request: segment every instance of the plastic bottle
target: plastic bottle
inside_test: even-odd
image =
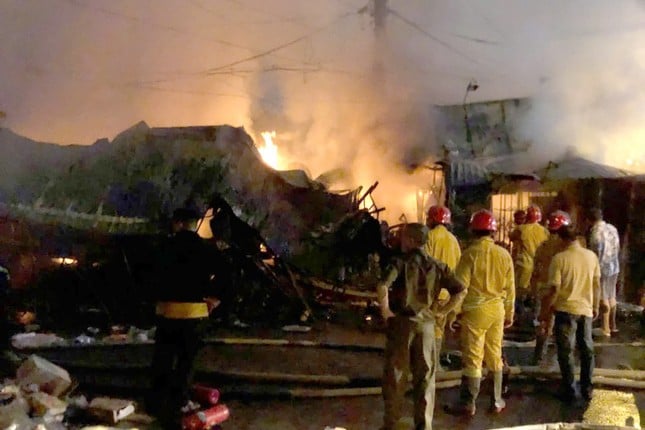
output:
[[[193,384],[192,389],[193,399],[199,403],[205,405],[213,405],[217,404],[220,398],[220,392],[218,389],[210,387],[200,384]]]
[[[222,404],[219,404],[203,411],[201,411],[186,417],[182,421],[182,430],[203,430],[210,429],[214,426],[223,422],[229,418],[230,412],[227,406]]]

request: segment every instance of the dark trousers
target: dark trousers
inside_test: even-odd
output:
[[[574,373],[574,360],[573,353],[574,345],[576,345],[579,351],[581,366],[580,387],[583,395],[591,392],[594,363],[594,350],[592,336],[592,318],[563,312],[555,312],[555,323],[554,328],[556,340],[558,360],[562,376],[562,386],[564,395],[570,397],[575,396]]]
[[[202,345],[202,335],[205,318],[190,319],[168,319],[159,317],[157,323],[154,353],[152,363],[152,383],[147,402],[151,412],[157,414],[179,414],[179,409],[189,400],[189,392],[193,377],[195,360]]]
[[[387,320],[385,361],[382,390],[384,401],[384,430],[391,430],[395,428],[396,423],[401,417],[405,392],[408,385],[408,370],[411,370],[413,382],[414,421],[416,430],[432,430],[432,425],[435,397],[436,362],[434,322],[416,322],[405,316],[395,316]]]

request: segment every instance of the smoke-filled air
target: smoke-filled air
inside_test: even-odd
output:
[[[314,179],[321,174],[334,190],[380,183],[373,197],[377,205],[387,207],[385,218],[395,222],[401,214],[416,218],[416,190],[429,184],[428,170],[421,167],[444,155],[435,131],[435,106],[462,104],[468,82],[475,78],[480,88],[467,96],[469,102],[531,97],[531,108],[512,124],[518,139],[528,140],[532,157],[549,161],[570,150],[594,160],[638,172],[645,171],[645,89],[641,84],[645,63],[645,6],[635,0],[613,2],[590,0],[526,2],[453,0],[390,0],[386,1],[350,0],[303,1],[291,0],[59,0],[41,1],[5,0],[0,3],[0,109],[4,114],[0,125],[33,139],[64,144],[90,144],[100,137],[111,137],[142,119],[151,126],[226,125],[243,126],[260,145],[263,132],[273,132],[274,158],[279,169],[304,169]]]

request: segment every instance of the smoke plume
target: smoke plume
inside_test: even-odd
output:
[[[516,123],[520,138],[531,141],[530,155],[534,162],[543,163],[561,158],[569,152],[596,161],[635,172],[645,172],[645,90],[642,84],[642,78],[645,74],[645,25],[639,24],[621,26],[621,23],[643,21],[645,9],[636,2],[627,1],[619,4],[599,4],[592,2],[586,22],[603,22],[604,30],[583,38],[577,33],[586,31],[579,26],[569,29],[557,39],[552,36],[541,42],[552,46],[545,54],[544,75],[530,102],[532,106]]]
[[[304,168],[313,177],[340,168],[335,188],[367,187],[378,180],[375,203],[388,208],[386,219],[396,221],[401,213],[416,220],[416,188],[428,188],[428,170],[412,168],[442,155],[435,141],[434,105],[461,105],[467,83],[474,77],[481,87],[469,97],[469,102],[532,96],[532,108],[512,125],[521,138],[531,142],[531,159],[553,160],[570,148],[592,159],[642,172],[645,98],[640,81],[645,63],[645,9],[635,0],[609,2],[597,0],[547,1],[543,2],[387,0],[388,11],[381,34],[375,35],[372,2],[365,0],[330,0],[316,3],[291,0],[203,0],[127,1],[53,0],[46,2],[7,0],[0,3],[0,73],[0,111],[7,112],[0,124],[28,137],[43,141],[89,144],[101,137],[110,137],[142,119],[152,126],[227,124],[244,127],[258,140],[261,132],[275,130],[278,147],[293,168]]]

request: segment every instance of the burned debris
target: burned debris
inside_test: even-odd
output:
[[[285,325],[315,317],[316,294],[309,276],[336,285],[348,284],[368,287],[378,272],[378,261],[386,254],[377,217],[382,208],[359,209],[377,185],[344,193],[329,192],[323,184],[312,180],[296,181],[264,166],[251,140],[242,128],[216,127],[150,128],[143,122],[119,134],[112,142],[99,141],[53,174],[46,185],[28,182],[7,191],[6,222],[18,223],[30,238],[20,238],[24,254],[36,261],[53,262],[53,258],[62,258],[59,264],[48,264],[33,270],[32,288],[18,293],[26,308],[38,314],[44,327],[73,325],[76,319],[95,319],[90,324],[105,327],[124,322],[146,327],[153,318],[152,312],[140,312],[141,304],[150,303],[152,264],[151,257],[162,236],[172,208],[188,203],[204,214],[199,232],[223,254],[232,268],[230,278],[220,284],[226,303],[215,317],[226,323]],[[72,291],[79,303],[71,307],[65,297]],[[28,188],[28,193],[17,192]]]
[[[71,428],[84,429],[113,427],[124,428],[148,428],[155,423],[155,419],[144,413],[142,408],[135,400],[101,396],[88,397],[79,391],[78,384],[65,369],[37,355],[30,355],[20,366],[13,377],[0,382],[0,428],[22,430],[39,429],[54,430]],[[227,420],[230,414],[228,407],[220,401],[219,390],[197,384],[192,387],[192,394],[202,409],[197,412],[187,414],[182,423],[182,429],[200,429],[211,428]]]

